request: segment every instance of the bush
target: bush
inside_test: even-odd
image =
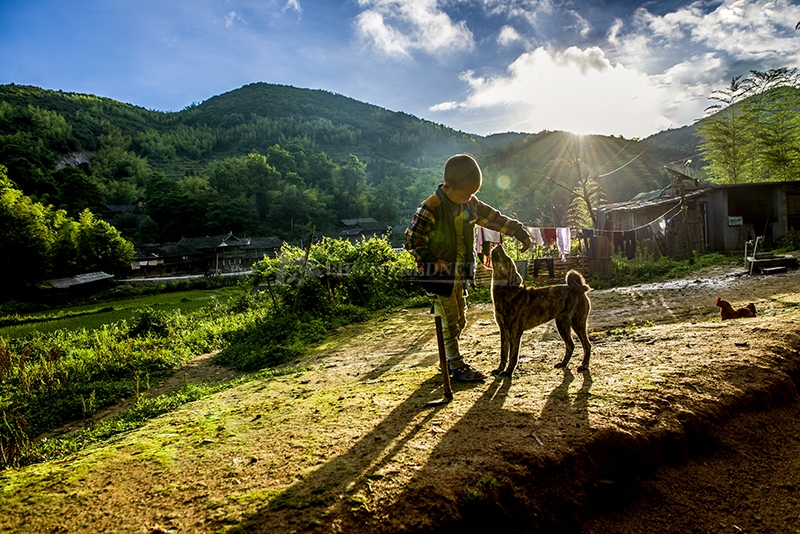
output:
[[[786,234],[777,241],[777,245],[776,252],[785,253],[800,250],[800,231],[793,228],[790,228]]]
[[[141,314],[131,326],[129,333],[130,337],[143,337],[147,336],[164,337],[168,337],[174,333],[179,331],[185,322],[179,311],[172,313],[154,309],[149,307],[141,310]]]

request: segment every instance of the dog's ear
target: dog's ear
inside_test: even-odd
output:
[[[518,287],[522,285],[523,281],[522,276],[518,272],[514,263],[510,263],[511,271],[508,278],[509,282],[508,281],[509,286]]]

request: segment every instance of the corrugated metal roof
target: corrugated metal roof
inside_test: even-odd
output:
[[[113,279],[115,276],[102,272],[94,272],[74,276],[72,277],[47,280],[44,282],[55,288],[62,289],[99,281]]]
[[[629,201],[601,206],[597,209],[607,212],[612,211],[628,211],[644,209],[645,208],[673,204],[678,204],[681,200],[679,196],[662,197],[658,196],[637,200],[638,195]],[[692,191],[685,194],[685,199],[691,199],[703,195],[712,190],[710,187]]]

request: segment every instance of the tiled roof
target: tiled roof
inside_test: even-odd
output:
[[[256,237],[244,238],[246,248],[279,248],[283,244],[282,240],[276,237],[272,236],[273,237]]]

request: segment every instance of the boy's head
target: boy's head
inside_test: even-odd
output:
[[[444,172],[444,182],[443,189],[448,198],[453,202],[459,204],[467,202],[480,188],[482,184],[482,172],[476,160],[471,156],[464,154],[459,154],[451,157],[446,161]]]

